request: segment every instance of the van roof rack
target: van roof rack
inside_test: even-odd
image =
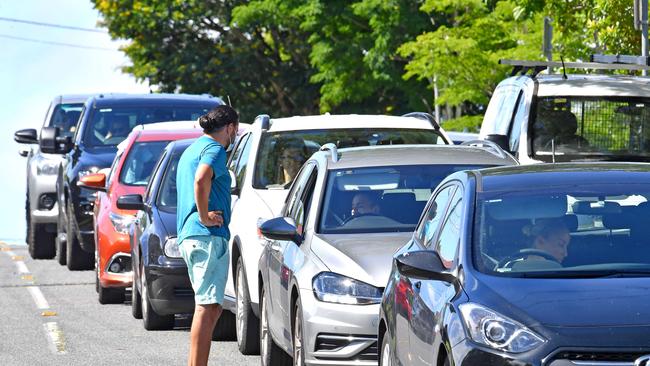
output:
[[[498,64],[514,66],[510,76],[527,74],[531,70],[533,70],[532,77],[534,77],[540,72],[548,68],[590,69],[597,70],[624,70],[635,71],[650,70],[649,61],[647,58],[639,56],[613,55],[592,55],[589,62],[569,62],[547,61],[536,61],[518,60],[500,59]]]
[[[480,147],[485,148],[489,152],[496,156],[504,159],[508,157],[515,158],[511,154],[506,151],[493,141],[476,139],[478,140],[472,140],[466,141],[460,144],[460,146],[469,146]]]
[[[331,153],[331,158],[332,162],[336,163],[339,159],[338,154],[338,149],[335,143],[326,143],[320,147],[319,151],[330,151]]]
[[[435,130],[439,130],[440,126],[433,116],[431,114],[424,112],[411,112],[406,114],[402,115],[402,117],[411,117],[420,119],[428,121],[434,128]]]

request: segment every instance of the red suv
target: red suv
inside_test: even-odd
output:
[[[99,302],[103,304],[124,302],[125,298],[125,288],[132,286],[131,257],[128,229],[137,211],[117,209],[116,201],[121,195],[136,194],[144,195],[150,177],[166,145],[171,141],[198,137],[203,133],[197,122],[166,122],[135,127],[126,139],[119,145],[117,154],[110,170],[84,176],[78,184],[84,187],[97,190],[94,208],[95,258],[96,286]]]

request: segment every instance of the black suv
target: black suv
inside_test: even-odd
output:
[[[132,95],[123,94],[107,94],[90,97],[85,103],[73,136],[60,135],[60,130],[55,127],[43,129],[41,136],[41,147],[45,152],[66,154],[59,168],[56,186],[57,200],[59,210],[56,241],[56,247],[59,264],[66,264],[70,270],[92,269],[95,248],[92,215],[93,211],[94,191],[79,187],[77,183],[80,177],[110,167],[117,150],[117,145],[125,139],[133,127],[140,124],[168,121],[194,120],[211,109],[224,103],[220,98],[206,95],[158,94]]]

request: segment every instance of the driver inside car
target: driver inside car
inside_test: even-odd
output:
[[[354,195],[351,205],[351,217],[356,217],[364,215],[380,215],[379,195],[371,192],[361,192]]]
[[[531,238],[531,246],[527,249],[520,250],[520,256],[512,256],[519,258],[509,262],[513,271],[529,270],[533,270],[537,268],[544,269],[551,265],[554,267],[562,268],[561,264],[567,256],[567,252],[568,246],[571,240],[570,231],[565,222],[562,218],[550,218],[546,219],[538,219],[531,225],[526,226],[523,230],[526,235]]]

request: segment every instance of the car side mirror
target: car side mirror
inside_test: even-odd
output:
[[[103,173],[91,173],[93,174],[88,174],[80,178],[77,184],[80,187],[86,188],[91,190],[98,191],[106,192],[106,175]]]
[[[239,188],[237,187],[237,183],[235,174],[232,170],[228,169],[231,181],[230,189],[231,193],[231,195],[239,196],[240,192]]]
[[[34,144],[38,143],[38,140],[37,133],[36,129],[30,129],[22,129],[14,133],[14,140],[19,143],[24,144]]]
[[[503,149],[505,151],[510,152],[509,141],[507,136],[506,135],[496,134],[490,134],[486,136],[485,140],[493,142]]]
[[[277,217],[266,221],[260,225],[260,230],[263,236],[268,239],[275,240],[292,241],[299,245],[303,242],[302,237],[298,233],[293,219],[286,217]]]
[[[437,252],[427,250],[402,253],[395,257],[397,268],[400,274],[408,277],[412,277],[427,280],[435,280],[453,283],[457,280],[456,276],[450,273],[443,263]]]
[[[41,131],[39,142],[39,146],[42,152],[46,153],[55,154],[66,154],[72,149],[73,145],[71,136],[61,136],[59,127],[43,127]]]
[[[131,194],[125,195],[119,197],[116,204],[117,208],[125,210],[144,210],[144,206],[142,195],[136,194]]]

